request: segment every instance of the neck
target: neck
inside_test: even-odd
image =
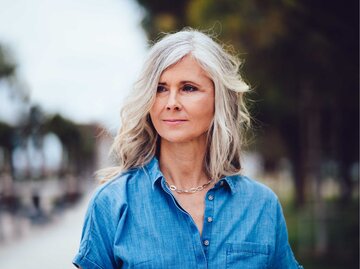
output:
[[[190,188],[199,186],[209,181],[209,179],[204,168],[204,161],[206,150],[206,140],[198,141],[193,141],[185,143],[173,143],[161,140],[160,157],[159,161],[161,170],[165,177],[168,183],[172,184],[179,188]]]

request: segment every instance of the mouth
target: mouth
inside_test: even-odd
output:
[[[163,122],[169,125],[176,125],[181,124],[187,121],[188,120],[180,119],[166,119],[164,120],[163,121]]]

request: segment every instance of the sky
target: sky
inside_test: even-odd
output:
[[[116,129],[119,125],[119,107],[136,79],[147,50],[147,40],[145,34],[140,25],[144,12],[133,0],[59,0],[55,1],[41,0],[0,0],[0,42],[9,50],[17,65],[17,77],[24,89],[30,93],[30,104],[37,104],[48,114],[58,113],[79,123],[97,122],[111,129]],[[10,95],[11,84],[3,81],[0,85],[0,119],[14,124],[24,116],[29,108]]]

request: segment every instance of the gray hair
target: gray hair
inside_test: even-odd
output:
[[[212,124],[208,132],[206,157],[204,161],[204,166],[208,175],[217,180],[223,176],[236,174],[240,173],[241,168],[240,161],[240,155],[245,136],[244,131],[250,124],[250,117],[243,98],[244,93],[249,91],[249,87],[239,74],[240,60],[226,51],[223,47],[207,35],[199,31],[189,28],[175,33],[166,35],[152,46],[139,77],[130,95],[121,109],[121,126],[112,146],[112,152],[116,158],[117,166],[112,169],[105,170],[105,180],[111,178],[115,173],[142,166],[150,161],[155,155],[158,147],[159,137],[150,120],[149,113],[155,99],[158,83],[162,72],[179,61],[187,55],[192,55],[207,73],[214,83],[215,93],[215,112]]]

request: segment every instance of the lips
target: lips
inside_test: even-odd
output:
[[[186,121],[188,120],[182,119],[165,119],[162,121],[169,122],[175,122]]]
[[[163,121],[163,122],[169,125],[178,125],[183,123],[187,121],[188,120],[180,119],[166,119],[164,120]]]

